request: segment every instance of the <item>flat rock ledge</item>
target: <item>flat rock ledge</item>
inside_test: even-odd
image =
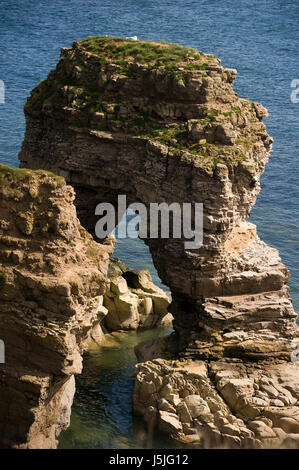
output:
[[[267,362],[254,363],[231,359],[210,362],[197,360],[173,360],[156,359],[136,365],[136,382],[134,396],[134,410],[137,415],[142,416],[150,429],[153,425],[173,438],[185,444],[203,448],[299,448],[299,363],[281,363],[275,364]]]

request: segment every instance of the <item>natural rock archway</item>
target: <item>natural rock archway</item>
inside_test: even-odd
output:
[[[117,54],[118,48],[130,56],[131,45],[129,41],[90,38],[80,43],[74,43],[73,49],[63,51],[56,70],[34,90],[25,107],[27,125],[25,138],[20,156],[22,166],[50,169],[63,176],[76,188],[78,213],[83,224],[93,232],[95,224],[94,208],[97,202],[116,202],[117,194],[126,194],[129,202],[140,201],[147,205],[154,202],[199,202],[204,204],[204,244],[199,250],[185,250],[183,239],[147,239],[154,263],[162,280],[172,290],[175,327],[180,339],[180,348],[193,348],[197,339],[207,341],[207,348],[201,348],[201,355],[215,357],[228,354],[257,357],[266,357],[273,354],[273,339],[277,338],[275,356],[289,357],[290,341],[295,330],[295,316],[287,292],[288,271],[281,263],[277,251],[268,247],[256,236],[255,227],[245,222],[260,188],[259,179],[271,150],[271,141],[261,120],[267,113],[261,105],[239,98],[232,88],[236,71],[221,67],[217,58],[173,45],[144,43],[143,47],[158,52],[158,64],[144,63],[146,58],[128,59],[125,67]],[[248,341],[238,347],[239,340],[233,333],[241,327]],[[163,55],[165,50],[175,59],[169,64],[169,57]]]
[[[126,194],[129,202],[143,202],[146,206],[153,202],[204,203],[204,245],[196,250],[185,250],[183,239],[146,239],[160,278],[171,288],[175,335],[173,343],[176,356],[201,360],[225,360],[283,361],[291,367],[292,384],[291,397],[286,406],[297,406],[298,394],[297,365],[290,363],[291,343],[297,334],[296,318],[288,292],[289,271],[282,263],[276,250],[269,247],[257,237],[255,226],[245,221],[260,189],[259,180],[271,151],[271,140],[261,119],[268,114],[262,105],[238,97],[231,87],[237,71],[222,67],[215,56],[204,54],[193,49],[164,43],[138,42],[106,38],[89,38],[74,44],[72,49],[63,49],[56,70],[51,72],[46,80],[33,90],[25,108],[27,127],[20,157],[22,167],[49,169],[64,177],[75,189],[77,196],[76,204],[81,223],[92,232],[95,225],[94,208],[98,202],[111,202],[116,205],[117,194]],[[171,403],[172,410],[159,408],[159,400],[161,389],[155,384],[156,397],[152,404],[152,390],[135,399],[135,408],[146,417],[144,410],[152,407],[160,413],[160,426],[167,432],[177,435],[188,434],[186,430],[201,414],[196,411],[182,427],[182,419],[172,425],[161,413],[178,414],[177,407],[184,398],[182,388],[177,384],[178,403]],[[237,444],[246,445],[246,437],[253,445],[263,437],[257,424],[247,427],[246,421],[252,421],[256,415],[247,410],[243,429],[258,429],[248,432],[222,430],[213,422],[220,434],[233,435]],[[254,398],[253,385],[240,384],[237,388],[236,401],[243,392]],[[259,415],[270,403],[270,399],[256,405]],[[146,372],[141,370],[138,383],[147,382]],[[246,373],[245,366],[227,379],[232,383],[234,375]],[[203,392],[197,388],[192,394],[204,398]],[[277,444],[278,434],[274,433],[270,436]],[[232,407],[230,412],[238,416],[238,409]],[[274,408],[285,405],[271,403]],[[276,377],[278,373],[273,367],[272,374]],[[160,374],[165,374],[159,365]]]

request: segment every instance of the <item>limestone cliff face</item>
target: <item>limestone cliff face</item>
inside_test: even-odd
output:
[[[113,246],[97,244],[79,223],[73,203],[74,191],[63,179],[42,171],[16,170],[0,165],[0,270],[1,274],[0,297],[0,337],[5,343],[6,361],[0,368],[0,447],[47,448],[56,447],[56,438],[62,429],[68,426],[74,391],[74,375],[82,371],[82,353],[91,337],[99,341],[102,335],[101,323],[108,310],[102,306],[109,258]]]
[[[221,67],[217,58],[192,49],[163,43],[137,42],[106,38],[89,38],[81,42],[75,42],[72,49],[63,49],[56,69],[34,90],[25,107],[27,124],[25,138],[20,156],[21,166],[50,169],[64,176],[75,188],[77,196],[76,204],[81,222],[92,232],[95,224],[94,208],[97,202],[108,201],[115,203],[118,193],[127,194],[128,201],[157,202],[200,202],[204,204],[204,244],[199,250],[185,250],[182,239],[147,239],[154,263],[162,280],[170,287],[173,299],[172,311],[180,349],[198,357],[218,357],[235,354],[250,357],[266,357],[272,354],[275,339],[275,355],[287,358],[290,350],[289,345],[294,332],[296,316],[288,296],[288,270],[283,266],[276,250],[266,246],[256,235],[255,227],[245,221],[260,189],[259,178],[269,157],[272,139],[268,135],[261,120],[268,113],[261,105],[239,98],[232,88],[237,71]]]
[[[240,361],[240,367],[236,373],[247,377],[247,365],[255,361],[257,369],[269,367],[270,361],[292,368],[292,398],[279,404],[259,402],[259,416],[265,416],[266,406],[274,406],[277,413],[291,404],[298,412],[298,366],[290,363],[291,341],[297,335],[296,318],[288,292],[289,270],[282,264],[277,251],[260,240],[253,225],[245,221],[260,189],[259,179],[269,158],[272,140],[268,135],[261,119],[268,114],[263,106],[238,97],[232,88],[237,71],[221,67],[217,57],[191,49],[164,43],[132,42],[116,38],[90,38],[74,44],[72,49],[63,49],[56,70],[51,72],[46,80],[34,89],[25,107],[27,127],[20,158],[22,167],[50,169],[63,176],[74,186],[79,217],[83,226],[92,231],[95,225],[94,208],[98,202],[116,202],[117,194],[127,194],[128,202],[140,201],[147,205],[153,202],[204,203],[204,245],[196,250],[185,250],[183,239],[147,239],[160,278],[171,288],[175,333],[170,339],[162,342],[162,347],[177,356],[203,362],[203,367],[207,367],[206,361]],[[177,376],[170,363],[164,367],[148,362],[148,377],[141,364],[137,377],[135,409],[146,418],[153,407],[161,427],[173,417],[181,423],[167,432],[185,437],[195,424],[215,426],[220,434],[235,435],[233,429],[224,431],[209,416],[201,421],[206,405],[212,413],[214,408],[205,402],[206,394],[199,386],[187,392],[202,404],[183,428],[177,407],[186,396],[180,381],[172,398],[161,406],[161,376],[171,388],[176,382]],[[265,379],[258,377],[255,385],[237,384],[236,400],[247,393],[255,399],[262,400],[252,389],[264,393],[257,381]],[[259,438],[260,424],[252,424],[256,431],[246,433],[252,445],[264,445]],[[147,402],[139,392],[139,385],[150,382]],[[287,378],[280,378],[281,370],[271,369],[274,380],[287,382]],[[245,434],[238,433],[236,443],[246,446]],[[255,416],[249,405],[245,421],[252,421]],[[221,394],[222,386],[213,381],[214,393]],[[231,403],[230,414],[238,418],[238,409]],[[236,372],[229,372],[226,379],[232,384]],[[275,419],[269,418],[267,425],[273,428]],[[151,377],[157,372],[157,384]],[[174,415],[165,417],[164,411]]]

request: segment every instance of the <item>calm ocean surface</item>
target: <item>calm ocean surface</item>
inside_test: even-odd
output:
[[[175,0],[125,0],[121,2],[109,0],[62,1],[30,0],[22,2],[0,0],[1,13],[0,22],[0,78],[6,85],[6,104],[0,104],[0,162],[13,166],[18,166],[18,155],[23,137],[25,124],[23,112],[23,106],[30,91],[56,65],[61,47],[70,47],[73,41],[92,35],[127,36],[137,35],[139,39],[164,40],[194,47],[208,53],[213,53],[222,59],[222,65],[238,69],[238,76],[234,87],[240,96],[260,102],[269,109],[270,117],[265,121],[269,133],[274,139],[274,151],[262,180],[262,191],[252,212],[251,220],[257,224],[259,234],[264,241],[279,249],[282,259],[291,271],[290,289],[295,307],[299,311],[299,297],[298,234],[299,216],[298,201],[299,105],[291,102],[291,81],[299,77],[298,63],[299,45],[299,2],[282,0]],[[131,268],[148,267],[157,281],[148,250],[141,241],[119,241],[115,255],[123,259]],[[130,426],[130,417],[121,430],[116,426],[116,434]]]

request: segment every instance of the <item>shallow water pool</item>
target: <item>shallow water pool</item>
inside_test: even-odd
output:
[[[60,435],[58,448],[120,449],[129,448],[167,448],[182,447],[156,431],[153,436],[149,435],[145,426],[141,420],[132,416],[132,398],[134,386],[134,366],[137,362],[133,347],[142,341],[155,338],[170,333],[171,329],[162,328],[138,332],[115,333],[107,336],[104,342],[99,346],[93,348],[84,355],[84,365],[82,374],[76,378],[76,392],[72,410],[70,427]]]

